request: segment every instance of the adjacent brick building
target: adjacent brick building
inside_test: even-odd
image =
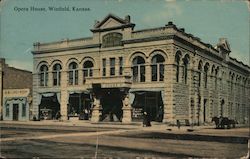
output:
[[[229,43],[225,38],[221,38],[216,46],[205,43],[198,38],[186,32],[183,28],[179,28],[171,22],[162,27],[142,30],[134,30],[135,25],[131,21],[129,15],[123,19],[111,14],[95,24],[92,30],[93,36],[80,39],[65,40],[49,43],[35,43],[32,51],[34,60],[33,79],[33,116],[44,118],[50,110],[50,118],[55,117],[56,112],[60,111],[64,119],[78,118],[85,111],[90,113],[92,121],[119,121],[126,122],[137,121],[142,118],[142,112],[146,112],[150,115],[152,120],[161,122],[174,123],[178,120],[194,124],[209,123],[213,116],[223,116],[238,120],[241,123],[246,123],[249,118],[250,88],[250,67],[229,56],[231,52]]]
[[[29,115],[30,111],[29,109],[32,99],[31,100],[32,90],[32,73],[29,71],[18,69],[13,67],[9,67],[5,62],[5,59],[1,58],[0,60],[1,82],[1,114],[3,118],[3,120],[29,120]]]

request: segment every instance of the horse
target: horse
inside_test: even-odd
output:
[[[231,124],[234,129],[236,127],[236,123],[237,124],[239,123],[235,120],[231,119],[229,119],[230,126]]]
[[[220,128],[219,127],[220,122],[219,124],[219,118],[217,117],[213,117],[211,122],[215,122],[216,128]]]
[[[219,117],[213,117],[212,120],[212,122],[215,122],[216,128],[220,128],[224,129],[226,125],[229,130],[231,128],[231,124],[234,129],[235,127],[235,125],[237,122],[226,117],[222,117],[218,118]]]
[[[220,122],[220,126],[223,130],[225,127],[226,125],[229,130],[231,128],[230,124],[230,120],[226,117],[221,117],[220,119],[221,121]]]

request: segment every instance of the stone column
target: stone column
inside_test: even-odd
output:
[[[146,64],[145,67],[145,81],[147,82],[151,82],[151,66],[148,64]]]
[[[175,110],[174,112],[175,107],[174,102],[174,98],[173,94],[174,84],[176,81],[176,66],[174,65],[165,65],[164,74],[164,83],[166,84],[164,89],[165,101],[163,101],[164,105],[164,109],[163,122],[166,123],[173,124],[175,119]]]
[[[0,121],[2,119],[3,115],[3,100],[2,102],[3,98],[3,71],[4,59],[0,59]]]
[[[93,100],[94,98],[92,113],[91,121],[94,122],[99,122],[100,120],[100,119],[102,112],[101,113],[102,109],[102,106],[100,104],[100,97],[99,97],[95,95],[93,95]]]
[[[50,71],[48,73],[48,84],[47,82],[48,86],[49,87],[53,87],[53,73],[54,72]]]
[[[79,69],[78,72],[78,85],[83,85],[84,80],[83,75],[83,69]]]
[[[122,109],[123,111],[123,115],[122,122],[125,123],[130,123],[132,120],[132,111],[131,113],[132,108],[130,104],[129,97],[128,93],[127,93],[124,98],[123,101],[123,105]]]
[[[39,98],[40,94],[37,92],[39,88],[40,83],[39,80],[39,76],[36,72],[34,75],[33,73],[33,87],[32,87],[33,89],[32,94],[33,102],[32,111],[31,120],[32,120],[34,116],[37,120],[39,117],[39,105],[41,101],[41,98]]]
[[[67,77],[68,79],[67,71],[62,71],[61,74],[61,96],[60,109],[62,117],[60,118],[63,120],[67,120],[68,118],[68,99],[69,97],[67,89],[68,81]]]
[[[119,76],[119,58],[117,56],[115,59],[115,76]]]

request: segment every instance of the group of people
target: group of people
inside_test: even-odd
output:
[[[146,112],[143,112],[143,127],[150,127],[151,125],[151,119],[150,115]]]

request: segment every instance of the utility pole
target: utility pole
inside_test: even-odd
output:
[[[3,82],[4,70],[3,72],[4,68],[3,68],[5,64],[5,61],[2,57],[0,60],[0,120],[4,119],[3,118]]]

